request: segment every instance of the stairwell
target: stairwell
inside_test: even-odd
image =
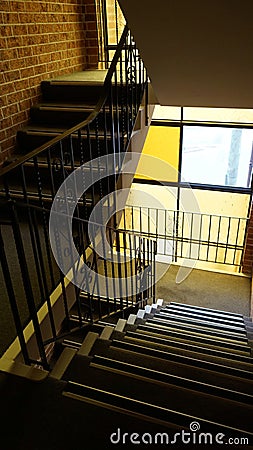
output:
[[[229,439],[240,440],[237,448],[245,442],[253,446],[252,417],[253,408],[252,343],[251,339],[253,328],[251,319],[238,314],[173,302],[166,303],[160,299],[117,320],[112,317],[91,325],[57,341],[57,358],[51,360],[51,371],[9,361],[7,370],[4,365],[6,361],[0,362],[1,420],[2,428],[1,439],[5,449],[17,450],[21,448],[41,450],[55,450],[113,448],[132,448],[135,443],[141,448],[156,445],[172,444],[177,448],[182,448],[182,437],[191,439],[190,443],[203,448],[203,440],[206,448],[220,448],[221,438],[226,445]],[[43,215],[45,202],[50,206],[54,194],[68,174],[81,164],[104,153],[109,153],[114,144],[104,132],[98,117],[90,128],[74,130],[67,139],[56,143],[42,151],[30,155],[30,159],[25,159],[17,180],[14,171],[8,179],[8,187],[12,199],[25,198],[30,209],[31,202],[42,205]],[[88,117],[98,100],[105,74],[87,72],[42,82],[43,101],[31,109],[31,123],[18,133],[19,153],[24,155],[56,138]],[[95,190],[91,189],[85,201],[85,207],[92,207],[110,187],[99,184]],[[106,105],[101,114],[107,123],[112,117],[112,110]],[[115,107],[113,111],[124,126],[124,114],[129,115],[129,111],[123,110],[120,115]],[[126,130],[122,125],[122,133],[118,133],[117,140],[124,142]],[[8,425],[10,418],[15,425],[15,432],[10,433]],[[52,183],[51,169],[54,173]]]

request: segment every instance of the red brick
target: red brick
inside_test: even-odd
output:
[[[95,0],[69,0],[62,2],[58,0],[38,1],[4,1],[0,1],[0,15],[3,24],[2,31],[2,43],[3,49],[1,53],[2,65],[1,82],[4,95],[2,95],[0,105],[6,108],[2,110],[3,116],[1,137],[5,142],[5,148],[13,146],[17,129],[21,127],[22,123],[26,123],[30,106],[39,99],[41,93],[40,88],[40,80],[77,70],[82,70],[86,67],[95,67],[97,63],[97,49],[96,14]],[[88,23],[87,35],[85,35],[84,18]],[[86,38],[94,40],[86,43]],[[88,55],[86,48],[90,48]]]

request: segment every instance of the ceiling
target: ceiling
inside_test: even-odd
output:
[[[214,0],[207,2],[200,0],[137,0],[118,0],[124,13],[146,66],[157,98],[161,105],[215,107],[253,108],[253,34],[252,30],[253,0]]]

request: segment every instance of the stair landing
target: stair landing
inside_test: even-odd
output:
[[[95,70],[87,70],[59,76],[55,78],[48,80],[51,82],[75,83],[90,84],[92,83],[97,84],[103,84],[106,76],[107,74],[107,68],[106,70],[102,69],[99,69]]]

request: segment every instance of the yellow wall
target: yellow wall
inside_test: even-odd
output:
[[[170,176],[168,176],[168,170],[166,170],[166,165],[164,172],[159,174],[159,181],[178,181],[178,175],[179,151],[180,127],[151,126],[148,133],[144,146],[142,153],[143,154],[154,156],[164,161],[176,170],[169,171]],[[135,176],[138,178],[147,178],[138,174],[138,168],[139,166],[140,171],[140,164],[142,167],[142,172],[146,169],[141,158],[139,165]],[[157,180],[157,174],[155,178]]]

